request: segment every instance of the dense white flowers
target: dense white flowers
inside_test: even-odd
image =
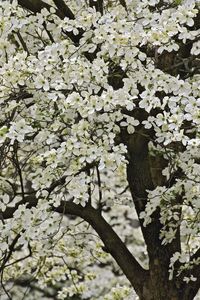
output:
[[[161,154],[166,163],[160,173],[166,178],[166,184],[147,191],[148,201],[144,211],[140,214],[144,227],[152,223],[152,214],[159,209],[162,228],[160,235],[163,246],[173,241],[180,225],[183,253],[174,253],[170,265],[170,279],[173,279],[174,263],[179,260],[182,264],[182,270],[200,261],[188,262],[190,253],[196,252],[199,237],[200,181],[199,149],[200,145],[200,77],[198,73],[200,46],[199,38],[200,32],[194,23],[199,14],[199,1],[126,0],[126,7],[116,5],[116,1],[105,1],[103,14],[88,6],[88,1],[68,1],[75,17],[59,17],[55,8],[43,9],[35,14],[27,12],[17,2],[8,0],[0,2],[0,142],[1,160],[0,183],[0,210],[1,214],[26,197],[30,197],[27,203],[19,205],[11,220],[0,220],[0,260],[4,258],[15,236],[20,250],[12,253],[2,280],[6,282],[27,275],[38,280],[40,289],[53,286],[58,287],[57,295],[59,300],[78,294],[82,299],[123,300],[131,296],[130,286],[120,272],[118,280],[113,279],[113,271],[118,271],[117,266],[111,262],[94,232],[76,220],[69,220],[61,214],[53,213],[51,207],[58,208],[62,201],[67,206],[71,201],[85,208],[90,201],[97,208],[114,209],[107,217],[119,231],[123,239],[129,240],[132,233],[132,227],[126,216],[133,213],[130,193],[127,189],[126,170],[129,157],[127,142],[137,133],[149,138],[149,150],[154,157]],[[142,238],[140,233],[135,229],[139,241],[135,251],[137,256],[147,264],[146,249],[141,253]],[[33,193],[39,202],[30,209]],[[16,299],[20,299],[22,292],[13,288]],[[101,263],[107,266],[103,279],[101,275]],[[185,282],[196,281],[195,276],[184,277]],[[115,224],[115,212],[122,225]],[[48,4],[54,6],[54,1],[47,0]],[[128,244],[133,247],[134,238]],[[177,72],[178,66],[182,67],[181,72]],[[182,197],[182,202],[177,202],[178,197]],[[108,280],[111,286],[106,288]],[[61,184],[54,184],[61,179]],[[196,61],[193,66],[191,58]],[[180,51],[182,56],[175,55]],[[62,282],[67,281],[66,287]],[[163,60],[165,54],[167,62]],[[122,132],[125,138],[121,139]]]

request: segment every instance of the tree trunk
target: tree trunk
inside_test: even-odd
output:
[[[160,278],[158,273],[155,272],[157,271],[152,271],[150,281],[146,284],[144,286],[143,290],[143,294],[140,298],[140,300],[181,300],[183,299],[181,291],[179,291],[175,288],[173,287],[172,283],[169,282],[167,277],[164,277]],[[187,299],[190,300],[190,298]]]
[[[149,259],[149,276],[147,282],[143,283],[142,295],[140,297],[141,300],[183,300],[183,292],[181,288],[177,286],[175,280],[169,280],[169,275],[168,271],[169,269],[170,259],[175,252],[180,250],[180,239],[179,232],[177,232],[177,236],[170,244],[164,245],[161,244],[161,240],[159,236],[162,225],[159,220],[160,214],[159,210],[157,210],[151,215],[152,221],[149,225],[145,226],[140,218],[140,214],[145,208],[147,201],[147,194],[146,190],[153,190],[156,186],[164,184],[164,179],[162,175],[162,170],[166,163],[162,158],[158,157],[155,160],[152,165],[148,148],[149,138],[142,128],[141,130],[126,139],[129,154],[128,158],[129,162],[127,169],[127,177],[133,200],[140,223],[144,239],[147,246],[147,250]],[[189,297],[187,300],[194,299]]]

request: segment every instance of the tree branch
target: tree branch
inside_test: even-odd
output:
[[[36,13],[40,12],[43,8],[45,8],[49,11],[52,6],[41,0],[18,0],[18,4],[24,8],[36,14]],[[64,19],[65,16],[61,10],[56,9],[56,15],[57,15],[62,19]]]
[[[126,9],[127,12],[127,8],[126,1],[125,0],[119,0],[120,4]]]
[[[0,267],[0,273],[3,272],[4,268],[6,264],[9,260],[11,256],[14,251],[14,248],[17,242],[20,237],[20,233],[18,233],[15,237],[12,242],[9,246],[9,251],[7,255],[5,257]]]
[[[142,288],[145,280],[147,280],[148,275],[148,271],[142,268],[142,267],[130,252],[122,241],[112,228],[106,221],[102,216],[99,211],[88,205],[85,208],[70,201],[66,202],[62,201],[59,207],[56,208],[52,207],[52,211],[67,215],[72,215],[80,217],[84,220],[89,223],[98,234],[105,246],[107,251],[110,253],[126,276],[138,294],[138,295],[142,295]],[[27,208],[35,207],[37,204],[37,200],[34,194],[33,195],[25,197],[25,199],[21,201],[13,208],[7,208],[2,214],[3,219],[7,219],[11,218],[18,207],[22,204],[27,204]]]
[[[80,217],[89,223],[98,234],[105,246],[107,251],[109,252],[118,264],[123,272],[137,292],[139,296],[142,292],[143,281],[148,277],[148,271],[142,268],[138,262],[129,251],[125,245],[109,224],[107,222],[100,213],[99,211],[90,206],[83,207],[72,202],[61,202],[61,205],[57,208],[54,209],[56,212],[79,216]]]
[[[44,8],[48,9],[49,11],[52,6],[46,3],[41,0],[18,0],[19,5],[28,10],[29,10],[35,14],[39,12]],[[54,0],[54,4],[55,3],[57,7],[55,14],[63,20],[66,16],[70,19],[74,19],[74,15],[72,12],[64,2],[59,0]],[[76,35],[72,33],[74,32],[63,31],[63,32],[67,37],[71,39],[72,42],[76,45],[78,45],[80,40],[84,33],[83,29],[79,29],[79,33]],[[86,58],[90,61],[93,61],[95,57],[96,57],[94,53],[85,52],[84,54]],[[59,6],[60,9],[58,9]]]
[[[53,0],[54,3],[59,11],[63,13],[63,15],[64,15],[70,19],[75,19],[75,18],[73,13],[63,0]]]
[[[16,34],[22,46],[24,51],[26,51],[29,55],[29,51],[26,44],[19,31],[17,31]]]
[[[95,1],[93,0],[89,0],[89,5],[90,7],[94,7],[96,10],[96,11],[101,13],[102,15],[103,13],[103,0],[99,0]]]

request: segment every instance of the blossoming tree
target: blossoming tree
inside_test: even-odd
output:
[[[0,3],[0,158],[0,294],[1,299],[96,299],[109,300],[132,299],[155,300],[194,300],[200,285],[200,150],[200,39],[200,17],[198,0],[41,0],[5,0]]]

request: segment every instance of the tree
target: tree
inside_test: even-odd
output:
[[[200,286],[200,250],[199,246],[200,220],[199,208],[200,164],[199,148],[200,144],[200,59],[200,24],[199,1],[143,0],[112,1],[108,0],[47,0],[27,0],[9,1],[0,2],[0,51],[1,55],[0,70],[0,150],[1,154],[0,185],[1,234],[0,245],[1,299],[129,299],[132,287],[141,300],[193,300]]]

